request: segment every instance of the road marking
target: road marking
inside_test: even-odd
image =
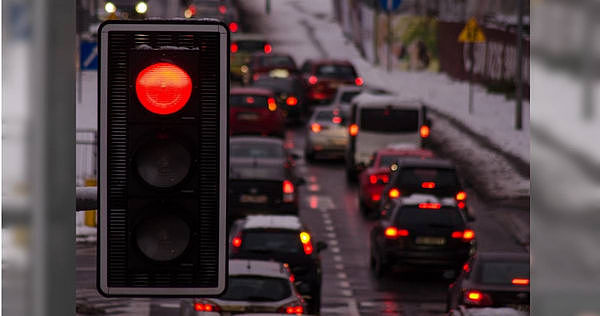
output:
[[[369,301],[362,301],[364,302],[360,302],[360,306],[370,307],[374,307],[378,305],[377,303]]]
[[[342,261],[342,257],[338,255],[335,255],[333,258],[334,261],[338,261],[338,262]]]
[[[319,184],[315,183],[308,185],[308,190],[311,192],[316,192],[320,191],[320,187]]]
[[[344,296],[352,296],[353,294],[351,290],[343,290],[341,291]]]
[[[330,240],[329,239],[328,244],[332,246],[338,245],[338,241],[334,239]]]
[[[350,288],[351,284],[350,286],[350,282],[346,281],[342,281],[338,283],[340,287],[345,288]]]
[[[313,175],[310,175],[308,179],[310,183],[316,183],[317,181],[317,177]]]
[[[329,219],[324,219],[323,223],[326,225],[331,225],[332,223],[333,222]],[[326,214],[325,212],[324,214]]]
[[[335,268],[338,270],[344,270],[344,265],[342,264],[335,264]]]
[[[336,234],[334,232],[330,232],[326,234],[328,235],[327,236],[331,239],[336,239]]]
[[[334,247],[331,249],[333,253],[340,253],[340,248],[338,247]]]
[[[325,226],[325,229],[328,231],[333,231],[334,229],[334,227],[330,225],[326,225],[328,226]]]
[[[347,274],[343,272],[339,272],[338,274],[337,272],[337,277],[340,279],[347,279]]]

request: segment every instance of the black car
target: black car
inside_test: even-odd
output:
[[[456,200],[456,204],[471,221],[474,217],[468,209],[467,202],[467,195],[458,177],[456,168],[453,163],[448,160],[433,158],[427,159],[407,157],[400,160],[396,163],[391,165],[391,169],[390,180],[383,190],[380,205],[383,206],[391,200],[417,193],[431,195],[438,197],[452,197]]]
[[[314,241],[309,231],[296,216],[284,215],[253,215],[236,221],[232,226],[230,234],[230,259],[274,260],[284,263],[290,268],[296,287],[306,300],[309,314],[316,314],[320,311],[321,291],[321,284],[322,278],[320,252],[328,246],[324,243]]]
[[[298,75],[299,73],[294,59],[290,55],[278,53],[254,53],[251,57],[248,66],[247,77],[248,79],[246,83],[249,83],[257,79],[261,75],[267,75],[273,71],[276,73],[282,74],[287,73],[287,75]]]
[[[451,199],[438,199],[433,196],[416,194],[412,196],[399,199],[391,202],[392,206],[383,215],[380,220],[371,231],[370,238],[371,251],[370,258],[370,265],[376,277],[381,277],[394,266],[410,266],[420,268],[437,268],[458,271],[475,251],[475,232],[468,227],[467,222],[462,212],[456,207]]]
[[[297,186],[303,183],[303,179],[296,176],[294,171],[295,157],[287,152],[281,139],[266,137],[244,136],[239,136],[230,138],[229,209],[229,221],[253,213],[262,213],[269,209],[273,212],[294,214],[298,214],[298,193]]]
[[[270,90],[274,93],[278,103],[287,121],[292,121],[299,122],[306,113],[306,104],[304,96],[305,92],[302,80],[298,77],[293,75],[285,75],[285,72],[280,76],[272,73],[272,74],[257,75],[255,80],[253,81],[253,85],[257,87],[266,88]]]
[[[530,259],[528,253],[505,253],[483,252],[477,254],[466,263],[456,281],[449,286],[447,300],[447,311],[455,309],[462,305],[467,308],[472,307],[510,307],[515,309],[528,311],[530,304]]]

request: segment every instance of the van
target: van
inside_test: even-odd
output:
[[[429,136],[431,123],[426,117],[426,107],[422,102],[413,100],[402,100],[393,95],[375,95],[368,92],[363,92],[352,100],[348,124],[349,142],[345,154],[346,173],[348,180],[355,181],[359,172],[365,169],[369,162],[373,153],[377,150],[392,144],[402,143],[423,148],[425,141]]]

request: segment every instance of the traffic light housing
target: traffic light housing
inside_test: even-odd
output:
[[[228,129],[229,61],[229,32],[224,24],[215,20],[193,21],[108,21],[100,26],[99,119],[99,175],[98,290],[105,296],[184,296],[217,295],[225,291],[227,267],[226,215],[228,158],[227,133]]]

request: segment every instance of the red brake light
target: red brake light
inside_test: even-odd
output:
[[[441,204],[439,203],[419,203],[418,208],[423,209],[439,209],[441,208]]]
[[[283,193],[286,194],[293,194],[294,192],[294,186],[292,182],[288,180],[284,180],[283,183]]]
[[[286,306],[288,307],[283,307],[278,310],[278,312],[284,312],[287,314],[303,314],[304,312],[304,308],[301,306]]]
[[[429,126],[423,125],[420,128],[420,134],[421,138],[428,138],[430,135],[430,130]]]
[[[255,101],[253,97],[249,96],[247,97],[246,98],[246,103],[249,104],[254,104]]]
[[[311,131],[315,133],[319,133],[322,129],[320,124],[316,123],[312,123],[314,124],[311,124]]]
[[[315,76],[310,76],[308,79],[309,84],[313,85],[317,83],[318,82],[318,78]]]
[[[468,272],[470,271],[470,268],[468,264],[469,263],[465,263],[463,266],[463,271]]]
[[[472,305],[481,306],[487,306],[492,305],[492,300],[490,296],[477,290],[468,290],[465,294],[464,299],[465,303]]]
[[[238,31],[238,24],[235,22],[231,22],[229,25],[229,27],[230,31],[234,33]]]
[[[298,104],[298,99],[296,97],[292,96],[291,96],[286,99],[286,104],[289,106],[294,106]]]
[[[225,14],[227,11],[227,7],[224,5],[220,5],[218,8],[218,9],[221,14]]]
[[[393,188],[389,191],[388,195],[391,199],[395,199],[399,197],[400,197],[400,192],[397,188]]]
[[[364,80],[360,77],[357,77],[355,80],[355,84],[358,86],[362,86],[364,84]]]
[[[141,71],[137,77],[135,84],[137,97],[142,105],[151,112],[158,114],[165,115],[175,113],[185,106],[191,96],[192,88],[192,81],[189,75],[181,68],[171,63],[161,62],[149,66]]]
[[[512,284],[517,285],[529,285],[530,281],[529,279],[523,278],[516,278],[512,279]]]
[[[481,292],[477,291],[469,291],[466,296],[467,296],[468,299],[475,302],[479,302],[481,301],[483,296]]]
[[[463,232],[461,231],[454,231],[453,233],[452,231],[451,237],[457,239],[461,239],[463,235]]]
[[[230,51],[233,53],[236,53],[238,51],[238,47],[239,48],[237,43],[232,43],[230,47]]]
[[[235,248],[239,248],[240,247],[242,243],[242,239],[239,237],[235,237],[234,239],[233,237],[232,244]]]
[[[435,188],[435,182],[423,182],[421,185],[422,188],[431,189]]]
[[[456,194],[456,200],[458,201],[462,201],[466,200],[467,196],[467,194],[463,191],[461,191]]]
[[[292,274],[290,274],[289,278],[290,282],[293,282],[291,283],[295,282],[295,276]]]
[[[381,197],[381,195],[379,194],[372,194],[371,199],[376,202],[376,201],[380,201]]]
[[[269,99],[268,97],[268,107],[269,111],[273,112],[277,110],[277,104],[275,98],[270,97]]]
[[[306,242],[308,243],[303,243],[303,249],[306,255],[308,255],[312,254],[313,250],[312,243],[310,242]]]
[[[388,226],[384,232],[384,235],[389,239],[394,239],[400,237],[405,237],[409,236],[409,231],[405,229],[397,229],[396,227],[390,226],[389,228]]]
[[[357,124],[351,124],[349,127],[349,135],[352,136],[357,136],[358,132],[359,132],[359,128]]]
[[[219,311],[220,309],[217,305],[200,303],[195,303],[194,305],[194,309],[197,311],[211,312],[215,311]]]
[[[269,44],[265,44],[264,46],[264,50],[265,54],[270,54],[272,51],[272,46]]]
[[[332,122],[335,124],[340,124],[342,122],[342,118],[338,116],[336,116],[332,118]]]
[[[462,238],[463,238],[463,241],[470,241],[474,239],[475,238],[475,234],[473,230],[467,229],[468,230],[464,230]]]
[[[386,174],[379,174],[377,175],[370,175],[369,177],[369,181],[371,184],[375,184],[379,181],[381,181],[383,183],[388,183],[389,181],[389,176]]]
[[[464,209],[466,205],[465,202],[461,201],[460,200],[457,204],[458,208],[460,209]]]

